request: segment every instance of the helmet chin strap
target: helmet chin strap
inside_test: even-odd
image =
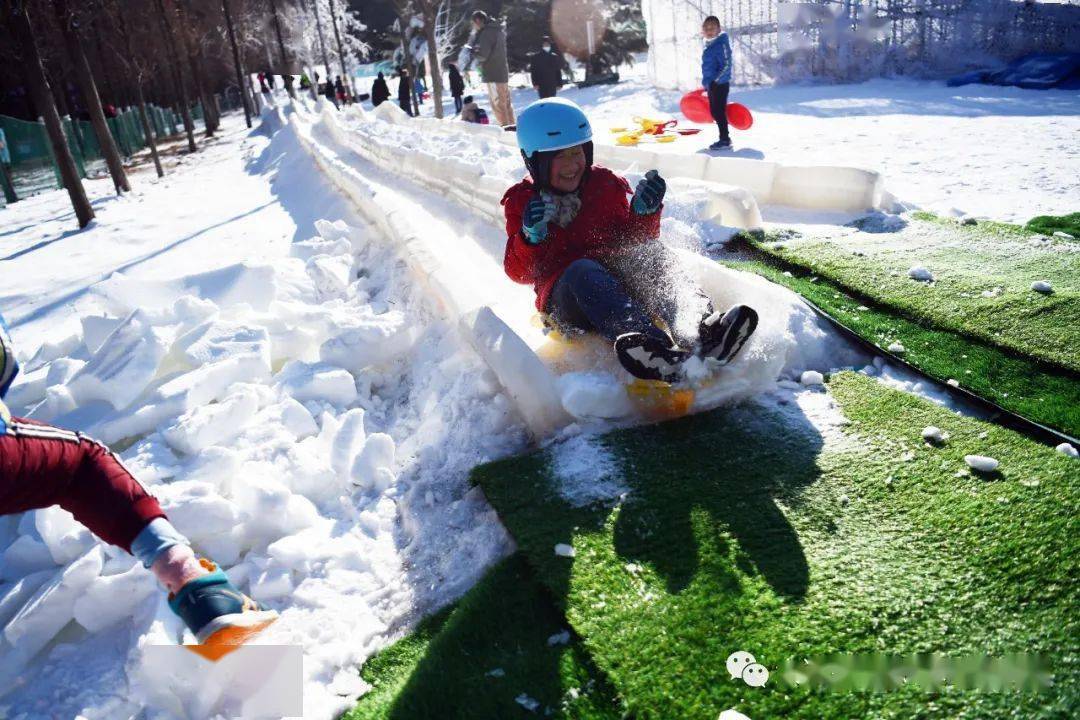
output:
[[[558,151],[536,151],[530,156],[526,155],[524,151],[520,151],[526,166],[533,180],[534,186],[539,190],[545,190],[557,194],[568,194],[578,191],[588,178],[593,162],[594,150],[592,140],[583,144],[585,155],[585,169],[581,181],[576,189],[572,191],[564,191],[551,187],[550,180],[551,162]]]

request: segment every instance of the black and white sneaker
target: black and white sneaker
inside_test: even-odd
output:
[[[699,344],[698,353],[700,357],[713,359],[725,365],[731,362],[755,331],[758,323],[758,314],[751,308],[744,305],[736,305],[723,314],[717,311],[702,319],[699,328]]]
[[[670,383],[678,381],[682,376],[682,363],[690,356],[689,352],[642,333],[633,332],[620,335],[614,343],[615,352],[621,364],[631,375],[644,380],[657,380]]]
[[[709,151],[722,151],[731,150],[733,147],[730,140],[727,141],[719,140],[709,146]]]

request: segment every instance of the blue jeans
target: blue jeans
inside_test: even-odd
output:
[[[713,312],[709,299],[683,270],[675,257],[662,242],[656,241],[629,247],[621,253],[604,260],[580,259],[569,265],[555,284],[546,309],[554,324],[565,334],[576,332],[595,332],[612,341],[620,335],[629,332],[640,332],[667,343],[672,339],[682,347],[690,347],[696,341],[699,320]],[[670,336],[655,324],[654,317],[662,320],[672,332]]]
[[[641,303],[633,298],[623,280],[603,265],[593,259],[579,259],[566,268],[554,286],[548,302],[548,314],[559,330],[568,335],[583,332],[596,332],[610,341],[627,332],[640,332],[668,343],[667,335],[655,325]]]

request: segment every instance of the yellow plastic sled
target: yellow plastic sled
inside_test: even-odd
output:
[[[689,414],[693,408],[697,391],[692,387],[658,381],[634,378],[625,384],[625,391],[640,415],[653,420],[661,420],[677,418]],[[575,351],[587,353],[591,350],[610,355],[611,348],[599,338],[591,335],[572,338],[565,336],[544,315],[534,314],[533,322],[538,327],[546,329],[547,342],[537,350],[537,355],[559,371],[570,371],[573,364],[569,355]]]

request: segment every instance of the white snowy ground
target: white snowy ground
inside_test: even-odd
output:
[[[754,126],[746,132],[731,130],[736,156],[763,158],[791,165],[816,164],[854,166],[883,172],[887,189],[903,201],[943,214],[955,210],[971,216],[1022,223],[1037,215],[1072,213],[1080,207],[1080,92],[974,85],[950,88],[942,82],[906,80],[875,80],[859,84],[807,85],[732,89],[730,100],[748,106],[754,115]],[[630,126],[635,116],[679,119],[679,127],[702,127],[704,132],[665,144],[649,144],[650,151],[692,154],[716,140],[716,127],[687,123],[678,109],[681,92],[657,90],[646,82],[644,62],[620,69],[625,82],[582,89],[568,87],[562,95],[587,107],[599,142],[613,142],[611,127]],[[521,110],[537,98],[533,90],[519,89],[513,93],[514,108]]]
[[[0,255],[5,279],[0,298],[27,372],[10,397],[14,410],[82,429],[111,442],[164,503],[177,526],[226,567],[242,587],[282,611],[282,619],[261,642],[301,644],[305,653],[305,717],[331,717],[362,691],[354,668],[432,609],[460,595],[512,544],[491,509],[466,485],[466,472],[478,462],[524,449],[525,432],[491,373],[461,339],[454,318],[444,318],[380,237],[322,176],[290,130],[247,138],[237,117],[228,117],[226,134],[160,183],[144,173],[133,178],[137,191],[124,199],[110,198],[107,180],[88,183],[100,217],[93,227],[77,233],[64,195],[58,191],[0,210]],[[208,714],[198,688],[178,688],[138,670],[141,646],[178,641],[182,631],[148,574],[117,550],[96,543],[61,511],[49,510],[0,520],[0,707],[11,714],[108,717]],[[802,370],[868,362],[798,311],[776,325],[803,344],[753,402],[792,410],[793,422],[828,441],[843,424],[826,392],[794,382]],[[497,269],[501,230],[435,194],[353,157],[349,163],[373,183],[390,205],[405,208],[451,246],[461,235],[477,242]],[[613,124],[675,99],[633,83],[578,92],[596,120]],[[762,152],[785,162],[868,163],[837,146],[814,143],[803,153],[787,154],[784,131],[765,132],[770,114],[758,112],[758,129],[776,142]],[[713,231],[691,222],[690,206],[673,202],[665,239],[700,251]],[[476,138],[443,145],[440,155],[488,157],[509,175],[518,171],[504,145],[475,145]],[[504,306],[517,305],[527,294],[503,278],[489,289]],[[836,139],[849,139],[851,118],[820,119]],[[378,133],[404,145],[434,141],[381,126]],[[857,148],[883,158],[881,138],[862,138]],[[1001,207],[1044,202],[1042,192],[1026,192]],[[924,393],[878,365],[865,370]],[[580,482],[580,456],[567,464],[567,478]],[[619,489],[564,487],[587,497]],[[682,139],[670,151],[692,151],[704,143]],[[934,185],[933,174],[913,178],[911,188]],[[990,185],[968,162],[965,179]],[[906,201],[908,196],[889,173],[886,185]],[[801,127],[808,116],[775,114]],[[843,90],[818,88],[818,100]],[[926,84],[913,93],[942,92]]]
[[[5,277],[1,300],[27,373],[10,395],[12,410],[77,428],[124,448],[123,459],[161,500],[176,525],[252,594],[282,611],[282,618],[259,642],[302,645],[305,653],[305,717],[331,717],[361,692],[355,667],[417,618],[463,593],[512,544],[491,510],[466,483],[466,472],[478,462],[522,449],[525,436],[490,374],[412,284],[401,266],[286,135],[245,139],[240,121],[226,118],[227,136],[159,183],[144,173],[133,178],[136,192],[122,199],[109,199],[107,181],[90,183],[99,216],[93,227],[75,234],[63,193],[49,193],[0,211],[0,248]],[[138,671],[141,645],[177,642],[182,632],[150,575],[120,551],[98,544],[63,511],[53,509],[0,519],[0,657],[1,709],[10,716],[111,718],[181,711],[189,717],[205,717],[206,689],[179,687]]]

